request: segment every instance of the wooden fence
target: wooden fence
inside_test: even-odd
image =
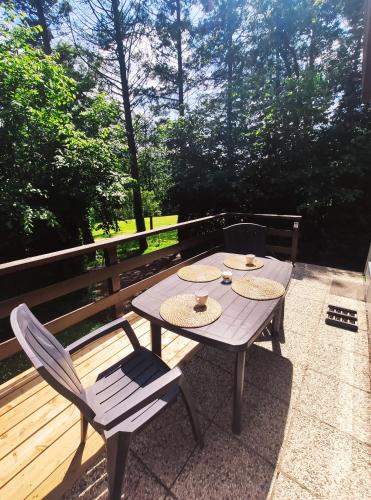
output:
[[[115,307],[116,316],[122,313],[123,303],[142,291],[174,273],[181,267],[194,262],[207,255],[216,251],[222,244],[222,227],[240,221],[258,221],[267,226],[268,238],[277,238],[287,244],[268,244],[268,252],[290,257],[292,262],[296,261],[301,216],[290,215],[229,213],[214,215],[121,237],[110,238],[94,243],[6,263],[0,265],[0,277],[12,274],[17,280],[23,271],[83,255],[88,255],[98,250],[104,250],[105,265],[77,276],[42,288],[38,288],[0,302],[0,319],[7,318],[14,307],[23,302],[32,307],[43,304],[73,292],[107,280],[108,284],[108,296],[78,308],[48,322],[44,325],[54,334],[85,320],[109,308]],[[198,229],[202,227],[203,235],[188,238],[174,245],[147,254],[119,260],[117,250],[118,245],[174,230]],[[190,249],[204,246],[203,251],[164,270],[124,288],[120,287],[122,274],[165,257]],[[22,350],[14,337],[0,344],[0,361]],[[207,226],[211,228],[210,232],[204,231]],[[285,225],[285,228],[278,228],[277,225]],[[269,227],[269,222],[276,227]]]

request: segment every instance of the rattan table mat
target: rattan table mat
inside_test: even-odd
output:
[[[198,282],[207,282],[215,280],[221,277],[221,270],[214,266],[204,265],[191,265],[180,268],[177,273],[180,278],[187,281]]]
[[[232,289],[238,294],[246,298],[257,300],[268,300],[275,299],[280,297],[285,294],[285,289],[282,284],[281,284],[276,281],[265,278],[256,277],[248,278],[246,277],[242,279],[232,282]]]
[[[167,299],[160,305],[160,316],[167,322],[178,327],[191,328],[204,326],[212,323],[219,318],[222,313],[222,307],[216,300],[209,297],[206,306],[197,306],[194,294],[183,294],[174,296]]]
[[[231,255],[226,257],[223,263],[225,266],[233,269],[246,271],[259,269],[264,266],[263,261],[255,257],[253,264],[246,264],[246,259],[244,255]]]

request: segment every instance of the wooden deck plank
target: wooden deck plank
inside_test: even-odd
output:
[[[64,461],[66,455],[70,455],[77,447],[76,443],[80,442],[80,430],[78,424],[72,424],[64,433],[60,439],[56,439],[44,452],[40,454],[38,460],[33,460],[28,467],[23,469],[16,475],[14,480],[10,481],[3,487],[2,494],[4,499],[23,499],[28,495]],[[71,407],[71,412],[78,414],[77,408]]]
[[[45,425],[71,404],[67,400],[57,393],[48,385],[34,401],[26,401],[6,414],[0,419],[1,429],[6,435],[2,434],[3,445],[1,446],[0,457],[1,458],[18,446],[28,437],[35,433],[40,427]],[[100,364],[93,364],[93,360],[81,367],[79,375],[84,385],[89,385],[94,382],[98,373],[122,357],[128,354],[132,349],[130,344],[123,344],[123,342],[120,350],[116,342],[104,350],[104,358],[99,358]],[[141,333],[140,339],[145,338],[145,342],[149,343],[149,328]],[[120,344],[123,336],[120,332],[117,340]]]
[[[41,398],[37,398],[37,408],[27,416],[23,416],[21,420],[12,426],[10,421],[1,422],[1,425],[8,426],[6,430],[6,436],[2,435],[0,438],[3,442],[0,451],[0,462],[9,453],[20,446],[24,442],[34,434],[42,427],[48,424],[62,412],[67,409],[70,403],[50,387],[51,391],[42,391],[48,395]],[[126,345],[119,351],[115,345],[110,345],[110,356],[101,364],[83,376],[79,374],[84,385],[87,386],[94,382],[98,373],[108,366],[109,366],[122,357],[130,353],[132,349],[130,345]],[[143,332],[140,339],[145,339],[146,343],[149,343],[149,332],[147,328],[147,331]],[[54,394],[54,397],[46,401],[50,394]],[[23,415],[18,415],[19,419]],[[108,348],[105,353],[108,353]]]
[[[32,397],[28,398],[9,410],[9,411],[0,417],[0,423],[1,433],[6,432],[10,429],[26,419],[30,415],[46,404],[57,395],[56,391],[50,386],[46,385]],[[103,350],[98,362],[98,357],[91,357],[83,364],[77,367],[77,372],[82,381],[90,373],[94,374],[99,372],[102,365],[106,366],[106,361],[110,361],[111,357],[119,350],[119,346],[122,342],[122,334],[118,334],[118,335],[114,342]],[[129,344],[126,344],[122,347],[129,347]]]
[[[30,440],[25,441],[27,437],[31,437],[36,434],[35,438],[37,441],[37,434],[39,430],[55,417],[70,406],[69,402],[54,391],[51,387],[47,385],[38,393],[36,398],[31,398],[31,400],[26,400],[5,414],[0,420],[1,429],[3,433],[1,437],[2,444],[1,449],[1,457],[15,449],[18,457],[22,448],[21,444],[25,442],[25,447],[29,448]],[[119,333],[115,342],[100,351],[99,358],[90,359],[82,366],[78,367],[78,371],[84,385],[88,385],[93,383],[98,373],[118,360],[129,353],[132,349],[129,342],[122,343],[122,338],[126,338],[123,333]],[[149,331],[149,325],[144,323],[142,330],[138,336],[142,342],[148,345],[150,340]],[[1,476],[1,484],[5,482],[5,478]],[[2,459],[0,463],[4,463]]]
[[[10,393],[19,388],[33,377],[37,375],[36,370],[32,367],[14,377],[6,381],[0,385],[0,403],[2,399]]]
[[[17,416],[24,418],[51,399],[56,395],[55,391],[45,382],[38,376],[39,384],[35,386],[35,381],[30,382],[29,392],[24,392],[25,388],[19,389],[14,397],[14,401],[9,401],[7,396],[5,405],[1,408],[0,415],[0,434],[7,431],[9,427],[8,421],[12,425],[16,425]],[[116,352],[120,347],[118,343],[124,342],[124,346],[129,346],[130,342],[122,332],[118,333],[115,332],[110,334],[110,338],[102,343],[95,343],[94,348],[88,351],[82,349],[81,355],[74,363],[77,372],[80,377],[85,376],[89,369],[94,369],[94,367],[99,367],[98,359],[102,360],[102,352],[107,358],[110,352]],[[149,331],[148,323],[141,323],[136,331],[139,339],[145,333]],[[37,398],[31,397],[37,394]]]
[[[13,452],[7,454],[0,462],[0,484],[5,484],[13,478],[19,471],[24,469],[48,448],[55,440],[64,435],[73,424],[79,420],[80,414],[76,407],[57,395],[55,399],[61,406],[60,412],[53,420],[50,425],[46,425],[50,422],[43,422],[41,424],[36,424],[36,429],[28,439],[19,444]],[[103,368],[107,367],[114,363],[131,351],[127,348],[117,352],[107,360]],[[83,383],[89,384],[93,383],[99,370],[91,372],[83,379]]]
[[[68,401],[60,395],[51,389],[51,393],[55,396],[41,405],[39,404],[45,399],[38,398],[38,408],[12,426],[6,419],[0,424],[5,425],[3,429],[6,434],[3,438],[3,443],[0,450],[0,465],[2,459],[13,450],[17,448],[33,434],[37,433],[40,428],[46,425],[54,419],[70,405]],[[94,382],[97,375],[105,366],[100,365],[84,376],[80,375],[82,381],[85,386]],[[175,339],[177,335],[168,331],[164,331],[163,338],[163,344],[165,347]],[[147,328],[138,338],[142,340],[142,344],[149,346],[150,339],[149,336],[149,326],[147,323]],[[127,345],[120,352],[121,358],[131,352],[131,346]],[[106,360],[105,365],[110,366],[114,361],[111,357]],[[117,352],[115,350],[115,362]],[[27,445],[30,445],[28,440]]]
[[[90,428],[89,438],[80,457],[76,455],[80,432],[79,413],[77,409],[42,381],[38,375],[34,379],[23,382],[13,394],[14,403],[10,400],[8,392],[0,401],[9,405],[4,414],[5,404],[2,408],[3,413],[0,419],[0,430],[7,429],[0,438],[2,442],[0,457],[0,484],[2,488],[0,493],[1,499],[26,498],[44,498],[49,495],[55,499],[80,476],[103,445],[101,437]],[[84,385],[88,385],[94,381],[98,373],[128,353],[132,349],[128,342],[123,342],[124,333],[114,333],[111,338],[94,346],[80,351],[74,363]],[[162,331],[163,359],[173,366],[189,353],[194,351],[197,343],[181,337],[167,330]],[[139,317],[132,323],[142,345],[150,346],[150,331],[149,322]]]
[[[93,430],[87,439],[86,444],[81,453],[76,452],[76,449],[55,469],[52,472],[45,480],[41,483],[27,496],[27,500],[32,500],[48,498],[48,500],[58,500],[66,490],[65,485],[67,484],[71,485],[82,475],[82,470],[86,470],[98,454],[103,450],[104,444],[100,435]]]
[[[168,365],[172,368],[178,365],[181,361],[185,361],[191,356],[200,348],[200,344],[197,342],[186,338],[187,342],[182,342],[182,346],[180,343],[178,344],[179,350],[176,351],[175,355],[171,358],[167,360]],[[184,340],[184,338],[181,339]]]
[[[21,402],[34,394],[43,387],[48,385],[38,374],[33,367],[25,372],[28,376],[20,377],[24,374],[21,374],[0,386],[0,416],[2,415]],[[89,357],[97,354],[102,347],[104,348],[109,344],[114,341],[114,337],[118,334],[113,332],[104,338],[87,346],[73,356],[74,363],[76,367],[85,361]],[[127,316],[130,324],[135,325],[136,329],[147,321],[133,313]],[[13,379],[15,383],[12,391],[11,383]]]

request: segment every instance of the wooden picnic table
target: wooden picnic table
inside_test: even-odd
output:
[[[230,285],[222,283],[222,278],[206,283],[196,283],[183,280],[174,274],[142,293],[132,301],[133,310],[141,316],[149,320],[151,325],[152,351],[161,357],[161,326],[178,334],[216,348],[236,353],[234,380],[233,417],[232,428],[234,433],[239,434],[241,430],[241,408],[243,393],[245,363],[247,350],[263,331],[269,323],[273,320],[272,336],[283,338],[284,296],[278,299],[266,300],[253,300],[242,297],[233,291]],[[160,307],[163,301],[174,295],[192,293],[200,289],[208,290],[209,297],[214,298],[221,304],[223,311],[221,316],[214,322],[206,326],[194,328],[181,328],[165,322],[160,315]],[[218,267],[222,270],[231,270],[233,274],[233,280],[239,279],[245,276],[269,278],[282,284],[287,290],[291,277],[293,267],[291,263],[268,258],[260,258],[264,263],[263,268],[247,271],[240,271],[228,268],[223,265],[224,258],[231,254],[219,252],[200,260],[196,264],[212,265]]]

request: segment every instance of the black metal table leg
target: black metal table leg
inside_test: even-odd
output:
[[[277,307],[277,312],[273,320],[273,335],[277,337],[281,343],[285,342],[284,330],[283,325],[284,319],[284,315],[285,297],[282,297],[281,301],[280,302]]]
[[[152,352],[158,356],[161,357],[161,327],[154,323],[151,323],[151,340]]]
[[[243,392],[244,382],[245,362],[246,356],[246,351],[241,351],[236,354],[235,370],[234,375],[234,389],[233,412],[233,416],[232,429],[233,433],[237,434],[241,434],[241,413]]]

